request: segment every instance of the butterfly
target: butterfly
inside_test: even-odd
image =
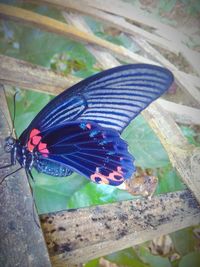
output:
[[[29,174],[34,167],[39,173],[43,173],[57,177],[64,177],[76,172],[97,183],[118,186],[131,176],[135,172],[134,157],[129,153],[127,144],[120,136],[125,127],[144,109],[153,101],[169,89],[174,80],[173,75],[169,70],[162,67],[146,64],[130,64],[113,68],[102,72],[85,79],[63,92],[48,103],[36,116],[17,140],[10,135],[5,142],[5,151],[11,153],[11,165],[14,165],[18,161],[21,166],[25,168]]]

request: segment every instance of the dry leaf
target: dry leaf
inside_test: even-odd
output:
[[[172,240],[169,235],[164,235],[160,237],[154,239],[150,242],[149,247],[150,250],[153,255],[167,256],[173,252],[174,252],[174,246]]]
[[[172,256],[171,254],[169,258],[171,262],[175,261],[180,259],[182,257],[177,253],[176,252],[172,254]]]
[[[100,258],[99,263],[100,267],[123,267],[121,266],[120,266],[107,260],[103,258]]]
[[[156,189],[158,183],[158,179],[157,177],[152,175],[146,170],[144,171],[139,169],[138,168],[137,173],[133,179],[127,180],[125,181],[126,187],[126,189],[130,194],[135,195],[140,195],[146,197],[151,197],[154,193]]]

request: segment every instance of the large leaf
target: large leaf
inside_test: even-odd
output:
[[[62,178],[49,177],[49,176],[41,174],[36,176],[36,173],[32,173],[35,179],[35,183],[32,183],[33,193],[35,200],[37,208],[39,214],[57,211],[65,209],[69,207],[68,203],[72,196],[88,183],[89,181],[79,175],[75,173],[68,177]],[[73,208],[78,208],[75,204]]]
[[[190,266],[195,267],[199,267],[200,265],[200,252],[198,251],[190,253],[189,254],[185,256],[180,260],[179,267],[186,267]]]
[[[197,240],[194,237],[193,231],[193,227],[189,227],[182,230],[180,230],[170,234],[170,238],[171,237],[176,250],[181,256],[185,255],[193,251],[196,244],[197,244]]]
[[[141,115],[140,115],[130,123],[128,127],[125,130],[122,135],[123,138],[128,141],[129,147],[130,152],[133,154],[136,160],[136,165],[145,168],[157,168],[162,167],[168,165],[169,161],[167,154],[164,149],[159,140],[147,123]]]
[[[159,182],[156,191],[156,193],[162,193],[173,192],[181,190],[184,190],[186,187],[179,176],[178,176],[176,172],[173,168],[171,164],[168,164],[168,165],[158,170],[158,174]]]
[[[120,266],[129,266],[146,267],[150,265],[144,263],[137,255],[133,249],[134,248],[128,248],[114,253],[113,253],[105,257],[105,258],[111,262],[115,263]]]
[[[151,253],[148,248],[147,248],[144,246],[140,246],[137,251],[138,251],[137,255],[138,253],[139,258],[143,260],[143,262],[148,263],[149,266],[154,267],[171,267],[171,264],[168,258],[167,257],[165,258],[160,256],[156,256],[152,254]]]

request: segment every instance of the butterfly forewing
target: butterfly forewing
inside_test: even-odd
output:
[[[51,127],[73,120],[80,119],[94,121],[104,127],[112,128],[120,132],[127,126],[130,121],[135,117],[154,100],[164,93],[173,83],[173,76],[171,72],[164,68],[157,66],[145,64],[132,64],[118,67],[101,72],[78,83],[65,91],[56,97],[45,106],[32,122],[28,128],[29,130],[35,127],[43,131]]]

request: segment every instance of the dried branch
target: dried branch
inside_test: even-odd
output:
[[[42,226],[52,262],[56,266],[65,266],[65,264],[75,264],[87,262],[89,260],[147,241],[164,234],[167,234],[188,226],[200,223],[200,209],[195,199],[187,189],[186,191],[176,192],[154,197],[150,200],[144,199],[133,201],[126,201],[94,207],[52,213],[40,216]]]

